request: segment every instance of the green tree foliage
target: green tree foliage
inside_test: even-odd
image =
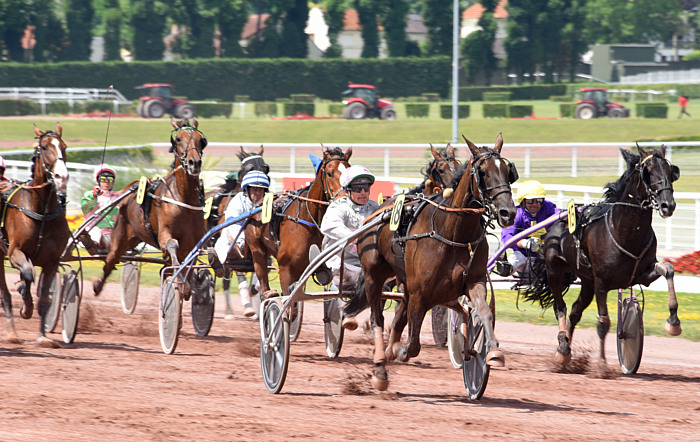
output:
[[[219,29],[221,33],[221,57],[239,57],[243,56],[243,52],[239,42],[244,27],[247,21],[248,5],[248,0],[222,0],[219,6],[217,17],[218,21]]]
[[[423,46],[423,51],[425,56],[446,55],[451,56],[452,52],[453,30],[453,2],[448,0],[423,0],[423,5],[422,12],[424,24],[428,30],[428,39]]]
[[[133,54],[135,60],[161,60],[165,47],[163,39],[166,23],[166,12],[168,8],[163,2],[150,0],[132,0],[131,8],[132,14],[130,19],[130,23],[133,31]]]
[[[205,0],[173,0],[171,6],[171,16],[175,21],[179,25],[186,29],[186,34],[183,39],[181,49],[184,55],[188,58],[212,58],[214,54],[213,39],[216,10],[215,6],[212,2]]]
[[[330,42],[330,46],[324,53],[324,58],[340,58],[342,55],[342,49],[338,42],[338,34],[342,31],[345,12],[347,8],[345,0],[327,0],[325,5],[326,11],[324,18],[328,28],[328,37]]]
[[[493,51],[493,47],[496,35],[497,25],[493,12],[496,6],[496,0],[484,0],[481,3],[485,10],[478,22],[480,29],[469,34],[462,42],[461,52],[464,57],[464,61],[467,78],[469,82],[474,82],[477,74],[483,71],[487,86],[491,84],[491,77],[497,65],[497,61]]]
[[[584,27],[586,37],[590,42],[604,44],[635,43],[648,43],[654,41],[668,41],[680,24],[680,17],[682,13],[682,0],[674,0],[659,1],[651,0],[588,0],[586,7],[587,18]]]
[[[363,48],[361,54],[361,58],[377,58],[379,55],[379,32],[377,24],[378,12],[378,6],[376,2],[372,0],[354,0],[354,6],[358,14],[359,21],[362,28],[361,34],[363,42]]]
[[[103,14],[103,19],[105,28],[104,35],[105,60],[120,60],[121,35],[122,15],[120,9],[118,0],[105,0]]]
[[[8,59],[12,61],[54,61],[63,59],[63,50],[67,42],[65,28],[58,16],[56,2],[52,0],[0,0],[0,44],[5,48]],[[35,46],[33,50],[25,51],[22,45],[22,38],[27,26],[34,26]]]
[[[507,56],[507,62],[508,72],[514,72],[522,82],[526,74],[532,74],[535,72],[536,64],[541,52],[541,43],[537,39],[537,35],[535,27],[537,8],[539,0],[513,0],[508,3],[507,9],[509,14],[509,20],[507,26],[507,37],[505,41],[505,48]]]
[[[94,15],[94,8],[92,4],[92,0],[66,0],[65,5],[66,23],[67,27],[69,44],[66,50],[66,60],[88,60],[90,56]]]
[[[294,0],[293,5],[287,10],[283,21],[280,50],[281,56],[292,58],[306,58],[308,53],[307,40],[307,36],[305,33],[306,23],[308,19],[309,11],[307,0]]]
[[[407,55],[407,40],[405,28],[406,28],[407,15],[409,11],[409,3],[405,0],[384,0],[381,4],[381,23],[384,27],[384,31],[389,57],[401,57]]]

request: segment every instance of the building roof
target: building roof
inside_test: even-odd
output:
[[[248,16],[248,20],[245,25],[241,34],[241,39],[246,40],[254,36],[257,32],[258,20],[259,14],[252,14]],[[264,13],[260,18],[260,32],[266,28],[266,22],[270,15],[271,14]]]
[[[463,19],[480,19],[485,10],[481,3],[476,3],[471,6],[463,11],[462,16]],[[494,18],[499,19],[507,19],[509,15],[506,9],[507,4],[509,0],[499,0],[494,12]]]

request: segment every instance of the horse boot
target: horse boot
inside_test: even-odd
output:
[[[216,277],[221,278],[225,277],[225,271],[223,266],[219,260],[214,249],[210,248],[208,252],[208,257],[209,263],[215,273]]]
[[[332,273],[330,269],[324,263],[314,272],[314,276],[318,284],[322,286],[327,286],[331,283],[332,279]],[[319,247],[315,244],[311,244],[309,251],[309,263],[313,262],[320,253]]]
[[[98,252],[98,246],[89,235],[88,232],[85,231],[80,234],[78,238],[85,248],[90,255],[96,255]]]
[[[245,275],[241,273],[237,276],[239,276],[239,292],[241,299],[241,303],[244,308],[243,315],[247,318],[251,317],[256,313],[252,305],[251,298],[250,290]],[[242,280],[240,279],[242,275]]]

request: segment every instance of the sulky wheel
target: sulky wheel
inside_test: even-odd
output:
[[[177,345],[181,321],[182,303],[181,289],[180,284],[176,283],[170,284],[172,280],[172,276],[168,276],[161,287],[161,299],[162,307],[159,311],[159,330],[161,345],[165,354],[173,354]]]
[[[275,394],[280,392],[284,384],[288,368],[290,344],[289,337],[289,321],[283,313],[279,303],[275,298],[264,302],[261,307],[260,324],[261,339],[260,350],[261,369],[264,383],[269,393]]]
[[[132,314],[136,308],[139,290],[140,272],[137,262],[128,261],[123,264],[121,279],[121,302],[123,310],[126,314]]]
[[[49,333],[53,332],[58,321],[59,313],[61,310],[61,276],[59,272],[56,272],[50,282],[50,286],[48,295],[49,299],[49,307],[44,317],[44,333]],[[38,292],[40,293],[45,282],[46,274],[42,271],[39,281],[38,288]]]
[[[625,297],[618,302],[620,306],[618,315],[617,338],[617,350],[619,363],[624,374],[632,374],[636,373],[641,363],[644,340],[644,332],[642,311],[636,298]],[[620,298],[622,295],[622,291],[620,291]]]
[[[463,342],[464,340],[461,331],[462,317],[461,313],[458,313],[451,309],[449,309],[447,313],[447,344],[449,356],[452,363],[455,368],[462,368],[464,359],[463,350]]]
[[[486,363],[486,356],[487,354],[485,333],[481,319],[474,310],[470,309],[467,325],[468,344],[465,348],[465,358],[462,366],[464,383],[469,395],[470,399],[476,400],[481,398],[486,388],[489,376],[490,368]]]
[[[323,320],[324,324],[324,335],[327,353],[330,358],[336,358],[339,354],[342,347],[344,333],[344,329],[342,326],[342,312],[340,300],[336,298],[324,300],[324,316]]]
[[[300,332],[302,324],[303,318],[304,305],[303,301],[299,301],[294,303],[291,308],[290,312],[294,312],[296,308],[296,316],[293,317],[290,323],[290,339],[293,343],[298,339]]]
[[[215,304],[215,291],[213,278],[210,272],[206,269],[200,269],[196,277],[193,285],[194,289],[194,294],[192,298],[192,310],[191,310],[193,326],[198,337],[207,336],[211,328],[214,316]]]
[[[441,306],[434,306],[431,313],[433,338],[436,345],[443,348],[447,342],[447,322],[448,318],[447,311],[447,307]]]
[[[75,270],[72,270],[65,275],[63,283],[63,288],[61,292],[62,304],[62,335],[65,343],[72,343],[75,337],[79,320],[79,311],[81,299],[78,274]]]

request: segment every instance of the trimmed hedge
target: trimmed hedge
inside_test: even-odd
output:
[[[234,97],[234,101],[237,102],[246,102],[246,103],[250,101],[250,96],[248,95],[235,95]]]
[[[636,116],[642,118],[667,118],[668,109],[668,105],[662,102],[637,102],[635,108]]]
[[[575,111],[577,104],[578,103],[563,103],[559,105],[560,112],[560,116],[563,118],[575,118]]]
[[[41,105],[26,99],[0,99],[0,116],[36,115],[41,114]]]
[[[277,107],[277,103],[273,102],[255,102],[254,109],[255,115],[259,117],[264,116],[269,116],[276,117],[278,114]]]
[[[131,162],[137,163],[152,163],[154,157],[152,146],[140,146],[142,147],[127,149],[112,149],[104,151],[104,161],[102,161],[103,151],[99,150],[93,151],[78,151],[67,149],[67,161],[71,162],[89,164],[99,164],[100,162],[113,163],[118,163],[127,159]]]
[[[470,105],[466,104],[458,104],[458,119],[467,119],[470,115]],[[440,115],[442,119],[452,119],[452,105],[440,105]]]
[[[511,92],[511,100],[545,100],[554,95],[563,95],[567,94],[567,86],[563,84],[557,84],[553,85],[510,86],[476,87],[459,87],[459,101],[483,101],[483,92]]]
[[[305,114],[311,116],[315,115],[315,103],[301,103],[291,102],[289,103],[284,103],[284,116],[294,116],[298,114]]]
[[[328,108],[329,116],[340,117],[344,116],[343,115],[343,110],[345,106],[341,103],[332,103],[327,106],[329,107]]]
[[[508,116],[511,118],[522,118],[531,116],[534,112],[534,105],[509,105],[508,110]]]
[[[508,118],[508,104],[504,103],[483,103],[482,106],[483,118]]]
[[[482,96],[484,101],[491,101],[506,102],[511,100],[512,92],[508,91],[492,91],[490,92],[483,92]]]
[[[426,118],[429,116],[430,105],[421,103],[407,103],[405,106],[407,117]]]
[[[550,96],[549,99],[550,101],[559,102],[570,102],[572,98],[571,96],[567,95],[562,95],[560,96]]]
[[[291,94],[290,98],[292,102],[309,103],[313,103],[316,97],[312,94]]]
[[[424,93],[420,95],[422,99],[427,102],[435,102],[440,101],[440,94],[436,93]]]
[[[223,116],[229,119],[233,110],[233,106],[231,102],[220,102],[216,103],[208,102],[190,102],[195,107],[196,111],[196,116],[200,118],[210,118],[218,116]]]

